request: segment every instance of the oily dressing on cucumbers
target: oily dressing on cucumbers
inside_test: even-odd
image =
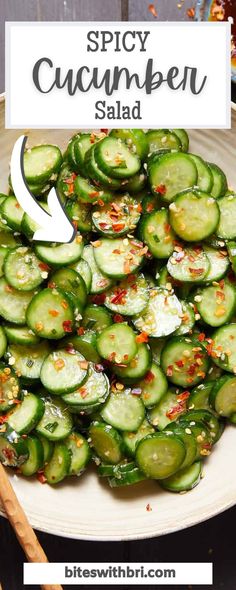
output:
[[[89,133],[78,132],[70,140],[63,155],[59,146],[47,144],[33,146],[24,153],[24,169],[26,182],[41,206],[48,211],[47,194],[54,185],[67,214],[75,226],[75,236],[71,244],[41,243],[32,239],[38,225],[21,208],[13,191],[9,175],[9,188],[0,200],[0,461],[26,477],[34,476],[42,483],[56,485],[67,477],[81,476],[91,461],[95,462],[98,477],[106,478],[112,488],[134,485],[149,479],[157,480],[164,490],[177,493],[191,490],[200,483],[203,462],[211,453],[222,435],[227,422],[236,425],[236,193],[228,187],[228,180],[216,161],[211,164],[190,150],[188,133],[182,129],[105,129]]]

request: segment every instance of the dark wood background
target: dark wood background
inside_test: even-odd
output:
[[[198,526],[164,537],[142,541],[106,543],[75,541],[39,533],[39,539],[51,561],[65,562],[122,561],[126,562],[191,561],[198,562],[214,561],[214,590],[236,590],[235,540],[236,507]],[[0,92],[4,92],[4,25],[6,20],[18,21],[23,20],[68,20],[87,21],[154,20],[153,16],[148,9],[150,3],[146,0],[12,0],[0,0]],[[0,580],[4,590],[23,590],[22,575],[23,554],[8,524],[4,519],[0,518]],[[154,4],[157,10],[159,20],[187,20],[187,9],[195,5],[195,0],[185,0],[181,9],[177,7],[178,0],[155,0]],[[79,586],[66,586],[69,590],[76,587],[86,588]],[[157,586],[162,590],[171,586]],[[201,590],[201,586],[194,586],[195,590]],[[30,590],[37,587],[28,587]],[[145,586],[150,589],[154,586]],[[211,588],[205,586],[206,590]],[[181,514],[175,517],[180,518]]]

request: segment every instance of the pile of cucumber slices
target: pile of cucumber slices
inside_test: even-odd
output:
[[[236,425],[236,196],[228,187],[226,176],[217,165],[206,162],[198,155],[190,153],[188,135],[183,129],[169,130],[104,129],[99,132],[79,133],[72,137],[63,156],[58,146],[41,144],[25,151],[24,160],[25,177],[31,191],[47,211],[47,192],[55,185],[68,216],[76,227],[76,236],[70,244],[36,243],[32,238],[38,226],[21,208],[12,190],[10,176],[8,195],[0,194],[0,461],[25,476],[36,475],[41,483],[56,484],[69,475],[80,475],[92,459],[95,463],[98,476],[107,478],[112,487],[130,485],[150,478],[159,481],[162,488],[175,492],[185,492],[198,484],[202,475],[202,463],[222,435],[226,421]]]

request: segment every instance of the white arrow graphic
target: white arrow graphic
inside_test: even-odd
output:
[[[11,180],[14,193],[18,201],[22,208],[40,227],[33,235],[33,240],[62,243],[67,243],[73,240],[76,231],[72,223],[68,218],[58,197],[54,187],[50,191],[47,198],[50,215],[40,206],[27,186],[25,177],[23,164],[24,150],[27,139],[27,137],[23,135],[17,139],[12,152],[10,168],[11,168]]]

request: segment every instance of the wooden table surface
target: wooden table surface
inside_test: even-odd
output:
[[[198,562],[213,561],[214,565],[214,590],[232,590],[236,589],[235,542],[236,508],[234,508],[207,522],[181,532],[159,538],[142,541],[105,543],[77,541],[69,540],[40,533],[39,539],[51,561],[72,561],[76,562],[111,561],[141,562],[176,561]],[[4,20],[18,21],[23,20],[76,20],[83,21],[154,20],[153,14],[147,9],[150,3],[144,0],[0,0],[0,92],[4,91]],[[23,554],[7,521],[0,517],[0,581],[3,590],[23,590],[22,573]],[[195,5],[195,0],[185,0],[181,9],[177,5],[177,0],[155,0],[154,4],[158,13],[158,20],[184,20],[188,18],[186,13],[187,9]],[[69,590],[80,586],[66,586]],[[171,586],[157,586],[162,590]],[[195,590],[200,590],[201,586],[194,586]],[[28,586],[29,590],[38,588]]]

